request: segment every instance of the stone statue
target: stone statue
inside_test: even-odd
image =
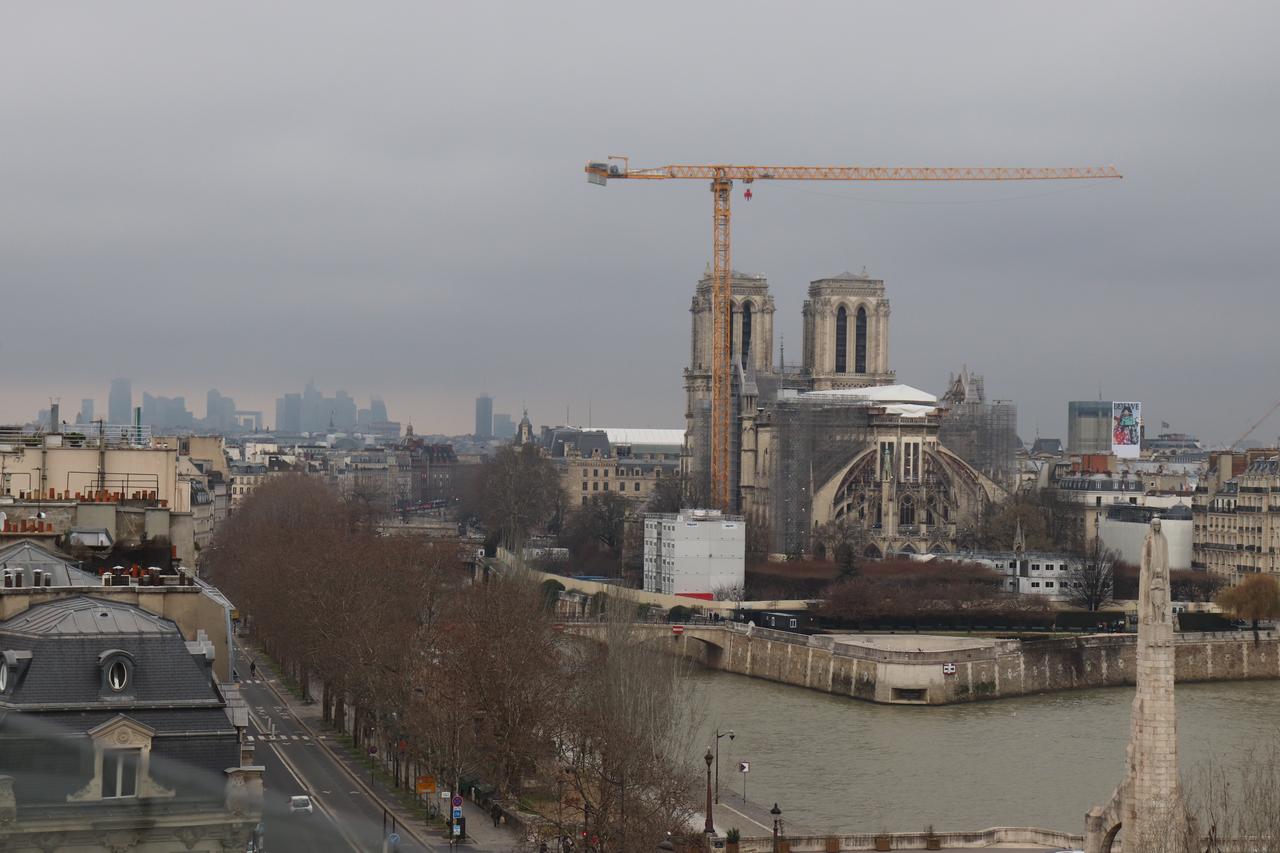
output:
[[[1158,519],[1153,520],[1143,546],[1139,583],[1136,689],[1132,708],[1129,743],[1126,749],[1126,774],[1107,805],[1093,808],[1086,817],[1085,853],[1109,853],[1116,835],[1123,830],[1124,850],[1157,853],[1172,853],[1186,849],[1187,841],[1195,837],[1194,825],[1188,821],[1178,781],[1176,718],[1174,695],[1175,660],[1172,613],[1169,592],[1168,546]]]

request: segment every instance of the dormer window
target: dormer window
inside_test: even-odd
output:
[[[107,676],[108,685],[114,692],[120,692],[124,690],[128,683],[128,670],[122,660],[118,659],[111,663],[108,669]]]
[[[120,649],[110,649],[100,653],[98,660],[101,672],[101,688],[104,695],[126,695],[132,693],[132,678],[136,663],[131,653]]]

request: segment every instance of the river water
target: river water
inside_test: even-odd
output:
[[[750,761],[746,797],[767,806],[778,802],[786,819],[819,832],[921,831],[931,824],[938,830],[967,830],[1004,825],[1028,825],[1082,833],[1086,810],[1108,798],[1123,773],[1133,688],[1110,688],[1030,696],[951,706],[882,706],[718,671],[696,670],[692,676],[707,731],[734,729],[736,738],[720,740],[720,785],[743,793],[738,761]],[[1272,743],[1280,734],[1280,681],[1179,684],[1176,690],[1181,768],[1186,780],[1211,756],[1226,761],[1257,744]]]

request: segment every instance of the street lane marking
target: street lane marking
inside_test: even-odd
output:
[[[312,797],[312,802],[317,809],[326,816],[354,852],[361,853],[361,845],[349,833],[347,829],[319,798]],[[311,787],[303,782],[301,775],[282,751],[273,747],[272,750],[300,788],[304,791],[309,791]]]

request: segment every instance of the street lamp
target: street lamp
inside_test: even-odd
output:
[[[778,853],[779,849],[779,836],[781,821],[781,811],[776,801],[769,813],[773,818],[773,832],[772,849],[773,853]]]
[[[705,833],[710,836],[715,834],[713,819],[712,767],[714,757],[711,748],[708,746],[704,759],[707,770],[706,805],[706,817],[704,829]]]
[[[717,727],[715,735],[715,795],[714,800],[718,805],[719,799],[718,753],[719,741],[722,737],[727,735],[731,741],[735,738],[735,734],[733,730],[721,733]]]

